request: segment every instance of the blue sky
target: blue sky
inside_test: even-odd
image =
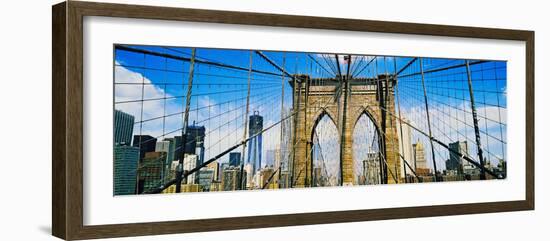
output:
[[[149,134],[160,139],[180,134],[182,108],[188,80],[189,63],[172,59],[117,50],[115,56],[115,108],[128,112],[136,117],[135,134]],[[190,123],[194,121],[208,129],[206,158],[242,140],[248,76],[247,71],[238,71],[198,64],[195,67],[191,102]],[[446,142],[458,140],[468,140],[470,156],[476,157],[473,133],[467,78],[464,68],[428,73],[433,69],[462,64],[465,60],[437,59],[428,58],[422,60],[426,87],[434,137]],[[505,155],[505,144],[498,140],[506,140],[506,62],[497,61],[471,65],[472,85],[482,133],[482,142],[492,163]],[[264,118],[264,128],[281,119],[281,92],[285,89],[284,107],[286,111],[292,106],[291,89],[287,77],[282,83],[282,77],[274,75],[251,74],[251,88],[250,113],[257,110]],[[399,75],[399,93],[402,115],[414,125],[426,130],[426,116],[420,75],[416,73],[420,71],[419,59]],[[324,54],[308,53],[262,52],[289,73],[306,73],[315,78],[333,77],[336,68],[334,54]],[[411,57],[357,56],[352,57],[352,70],[358,77],[369,77],[384,73],[393,73],[411,61]],[[200,49],[195,52],[198,59],[248,68],[250,63],[250,50]],[[137,48],[184,57],[191,57],[191,48],[131,46]],[[264,150],[275,149],[280,141],[280,124],[264,134]],[[278,70],[256,54],[252,54],[253,69],[281,74]],[[430,146],[422,134],[413,131],[413,144],[417,140],[425,142],[424,147]],[[347,68],[343,55],[339,55],[341,70],[344,74]],[[440,169],[448,155],[442,154],[436,158]],[[142,99],[142,92],[145,102],[122,103],[122,102]],[[140,123],[141,115],[146,122]],[[221,161],[227,161],[225,156]]]

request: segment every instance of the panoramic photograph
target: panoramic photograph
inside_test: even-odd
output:
[[[113,195],[130,195],[305,188],[399,184],[414,184],[466,181],[496,181],[507,178],[507,61],[371,55],[344,53],[324,53],[134,45],[116,44],[114,48],[113,70]]]

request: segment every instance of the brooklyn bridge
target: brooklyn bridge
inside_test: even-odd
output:
[[[483,180],[506,178],[506,62],[502,61],[321,53],[307,53],[272,51],[114,45],[114,195],[271,189]]]

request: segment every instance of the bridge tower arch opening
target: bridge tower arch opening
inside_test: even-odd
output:
[[[354,167],[354,185],[367,185],[380,184],[382,183],[383,175],[380,168],[383,167],[382,158],[383,152],[382,147],[382,139],[380,135],[380,130],[372,116],[367,111],[363,111],[359,116],[355,123],[353,130],[353,138],[352,143]]]
[[[341,176],[340,165],[340,142],[339,138],[340,135],[334,120],[325,110],[316,118],[310,140],[310,147],[311,171],[311,186],[317,187],[328,186],[336,186],[340,185]]]

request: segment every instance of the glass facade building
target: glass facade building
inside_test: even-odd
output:
[[[133,130],[134,123],[135,117],[127,113],[115,109],[114,114],[114,141],[115,145],[131,145]]]
[[[249,141],[248,152],[248,159],[247,163],[252,163],[254,173],[261,168],[262,162],[262,135],[261,133],[263,129],[263,117],[259,115],[259,112],[255,111],[253,115],[249,117],[249,137],[256,136]]]
[[[139,156],[139,148],[130,146],[114,146],[114,195],[125,195],[136,194],[137,169]]]

